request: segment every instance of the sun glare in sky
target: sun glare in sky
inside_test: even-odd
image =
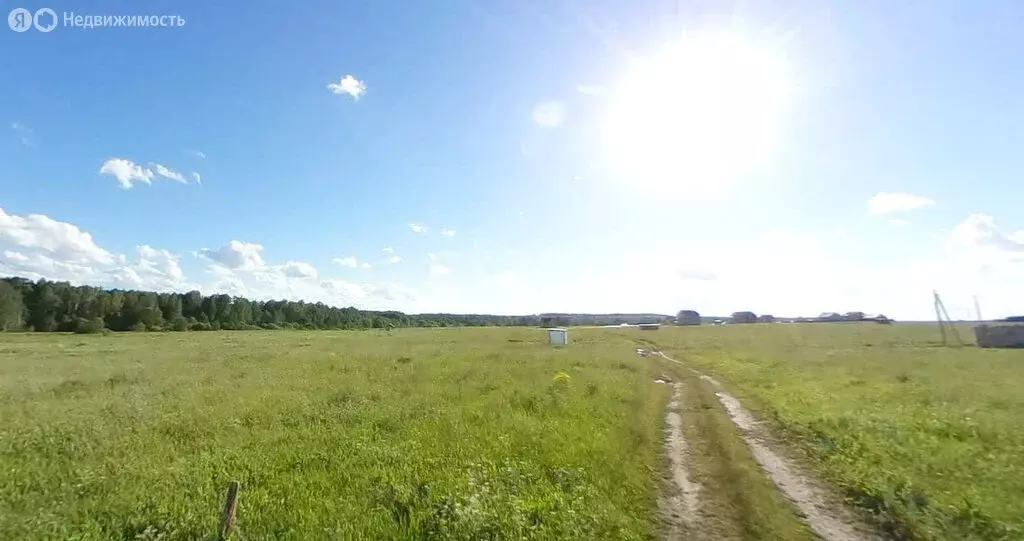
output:
[[[718,192],[738,176],[765,166],[774,151],[792,87],[784,56],[746,41],[741,35],[727,32],[705,32],[686,36],[633,63],[612,90],[604,126],[602,156],[607,169],[619,179],[642,186],[693,192]]]

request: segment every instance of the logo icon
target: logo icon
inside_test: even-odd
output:
[[[57,15],[55,11],[49,8],[41,8],[34,13],[33,20],[33,24],[38,31],[45,33],[52,31],[57,25]],[[49,24],[41,24],[41,16],[48,15],[50,15]],[[44,18],[43,22],[46,22]]]
[[[8,20],[9,27],[16,32],[25,32],[33,25],[33,17],[29,10],[22,8],[15,8],[9,13]]]

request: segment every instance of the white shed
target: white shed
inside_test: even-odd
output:
[[[551,328],[546,330],[548,331],[549,343],[553,345],[568,345],[568,336],[567,329],[561,328]]]

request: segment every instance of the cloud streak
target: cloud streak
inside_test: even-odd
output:
[[[345,75],[336,83],[331,83],[327,85],[328,90],[337,95],[347,95],[357,101],[365,94],[366,90],[365,82],[357,79],[351,75]]]
[[[332,262],[339,265],[351,268],[356,268],[358,265],[358,260],[354,257],[345,257],[341,258],[336,258],[332,259]]]
[[[118,158],[112,158],[104,162],[99,170],[99,174],[113,176],[118,182],[121,188],[126,189],[132,188],[135,184],[140,182],[149,185],[154,177],[153,171],[136,164],[129,160]]]
[[[185,177],[181,173],[172,170],[161,164],[152,163],[156,174],[162,177],[184,183],[188,182]]]
[[[870,214],[879,215],[889,214],[899,212],[905,212],[932,206],[936,204],[934,200],[924,196],[902,193],[883,193],[877,194],[870,199],[868,203],[868,209]]]

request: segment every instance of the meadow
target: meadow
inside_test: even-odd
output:
[[[629,339],[600,333],[575,338],[571,348],[552,348],[538,329],[410,329],[392,333],[373,331],[133,333],[106,335],[1,334],[0,346],[0,539],[209,539],[216,530],[225,490],[232,479],[242,484],[237,524],[246,539],[652,539],[656,534],[662,421],[668,390],[651,382],[662,370],[655,363],[638,363]]]
[[[569,347],[551,347],[543,330],[528,328],[406,329],[391,331],[254,331],[85,335],[0,332],[0,539],[212,539],[228,482],[241,483],[237,525],[246,539],[658,539],[667,535],[659,504],[666,491],[666,459],[662,441],[670,387],[652,381],[665,373],[683,385],[681,412],[692,479],[701,486],[699,518],[684,539],[814,539],[790,504],[763,475],[715,397],[715,388],[686,369],[653,356],[637,357],[635,347],[644,343],[716,378],[771,428],[779,446],[854,505],[870,512],[890,537],[909,539],[1024,539],[1024,515],[1019,504],[1024,485],[1024,351],[942,347],[935,327],[896,324],[780,324],[665,328],[652,332],[629,329],[571,329]]]
[[[667,353],[717,378],[763,420],[770,422],[792,451],[852,502],[873,512],[892,537],[915,539],[1024,539],[1024,351],[942,346],[936,326],[860,324],[747,325],[672,329],[649,336]],[[963,328],[960,335],[970,337],[970,329]]]

